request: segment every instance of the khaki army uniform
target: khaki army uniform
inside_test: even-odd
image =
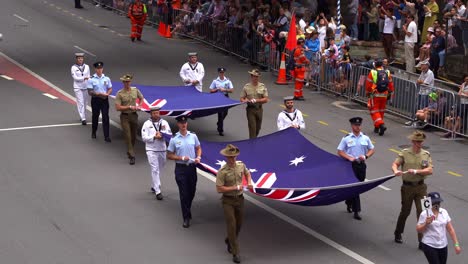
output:
[[[120,117],[121,124],[124,135],[125,140],[127,147],[127,154],[129,158],[135,156],[134,150],[134,146],[136,142],[136,138],[138,125],[138,116],[135,110],[129,110],[122,111]],[[136,99],[138,98],[143,101],[143,96],[140,91],[136,88],[132,88],[128,91],[122,89],[117,93],[115,103],[124,106],[136,106]]]
[[[243,189],[242,189],[224,193],[221,199],[227,228],[227,240],[231,248],[231,252],[234,256],[239,254],[239,245],[237,239],[239,233],[242,225],[244,212],[244,204]],[[216,186],[233,186],[242,185],[242,178],[249,173],[244,163],[238,160],[234,169],[226,164],[217,172]]]
[[[258,135],[261,128],[262,121],[263,115],[263,109],[261,103],[247,103],[246,113],[248,122],[249,132],[249,138],[256,138]],[[268,91],[264,84],[259,82],[257,86],[253,86],[251,83],[247,83],[244,87],[241,93],[241,98],[245,97],[249,100],[254,99],[260,99],[268,97]]]
[[[411,212],[413,202],[415,203],[417,215],[415,216],[418,218],[422,211],[421,203],[420,201],[425,196],[427,196],[427,185],[423,182],[427,176],[416,174],[406,173],[402,175],[403,183],[401,187],[401,196],[402,204],[401,211],[398,218],[395,234],[401,234],[404,232],[405,224],[407,218]],[[400,153],[395,162],[401,165],[403,172],[413,169],[420,170],[433,166],[431,156],[429,152],[423,149],[418,153],[413,152],[412,148],[406,148]],[[419,241],[421,241],[422,236],[418,234]]]

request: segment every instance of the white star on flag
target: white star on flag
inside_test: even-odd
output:
[[[302,156],[298,158],[297,157],[293,160],[291,160],[289,165],[293,165],[297,166],[300,163],[304,162],[305,157],[306,158],[305,156]]]
[[[255,169],[249,169],[249,171],[253,173],[253,172],[257,172],[257,170]]]
[[[217,160],[217,163],[215,163],[221,167],[225,165],[226,163],[226,161],[222,160],[223,161]]]

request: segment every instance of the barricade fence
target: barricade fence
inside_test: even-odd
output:
[[[274,72],[278,72],[281,61],[281,52],[284,48],[285,39],[276,40],[272,33],[267,31],[257,32],[253,27],[253,23],[246,25],[236,25],[222,18],[216,18],[180,9],[174,9],[169,5],[156,6],[156,1],[142,1],[147,4],[148,19],[146,23],[155,26],[162,22],[171,26],[173,33],[183,37],[191,38],[210,45],[218,49],[243,59],[264,69]],[[387,68],[392,72],[395,91],[387,104],[387,112],[409,120],[408,124],[416,128],[423,128],[427,126],[432,126],[447,132],[446,136],[453,139],[457,136],[468,137],[468,99],[462,98],[458,95],[459,86],[436,79],[434,87],[427,87],[416,83],[419,75],[394,68]],[[306,73],[307,86],[315,88],[319,91],[324,91],[364,105],[368,104],[368,98],[365,87],[366,80],[371,69],[348,63],[340,63],[335,60],[328,59],[319,52],[315,53],[306,52],[306,55],[311,62]],[[127,0],[88,0],[112,10],[117,13],[126,15],[131,1]]]

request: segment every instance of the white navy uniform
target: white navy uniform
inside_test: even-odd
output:
[[[197,80],[200,82],[195,86],[198,91],[202,92],[202,81],[204,77],[205,73],[204,67],[202,63],[198,62],[194,64],[189,64],[191,63],[187,62],[181,67],[180,74],[180,76],[185,86],[190,86],[193,84],[189,83],[185,83],[186,80]]]
[[[80,116],[81,121],[86,121],[86,108],[88,100],[87,84],[87,80],[84,78],[90,78],[90,69],[87,64],[83,63],[82,65],[74,64],[71,68],[71,73],[73,80],[73,86],[76,97],[77,109]]]
[[[160,139],[155,139],[156,132],[158,131],[164,134],[172,135],[170,127],[167,121],[162,119],[154,123],[151,118],[143,124],[141,132],[142,138],[145,143],[146,152],[148,159],[148,161],[151,167],[151,172],[154,190],[156,195],[161,193],[161,189],[160,174],[163,169],[166,162],[166,142],[164,138]]]
[[[291,127],[291,125],[298,125],[300,130],[301,129],[305,129],[305,124],[301,110],[295,109],[294,110],[291,114],[285,110],[284,110],[278,114],[277,123],[278,130],[283,130],[287,128]]]

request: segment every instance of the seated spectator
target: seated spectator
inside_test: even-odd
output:
[[[438,112],[438,101],[437,103],[438,96],[435,92],[431,92],[428,96],[429,96],[429,102],[428,106],[421,109],[417,110],[415,117],[415,120],[407,122],[406,125],[409,125],[418,128],[422,128],[428,125],[429,124],[428,122],[433,120],[437,118],[436,116]]]

